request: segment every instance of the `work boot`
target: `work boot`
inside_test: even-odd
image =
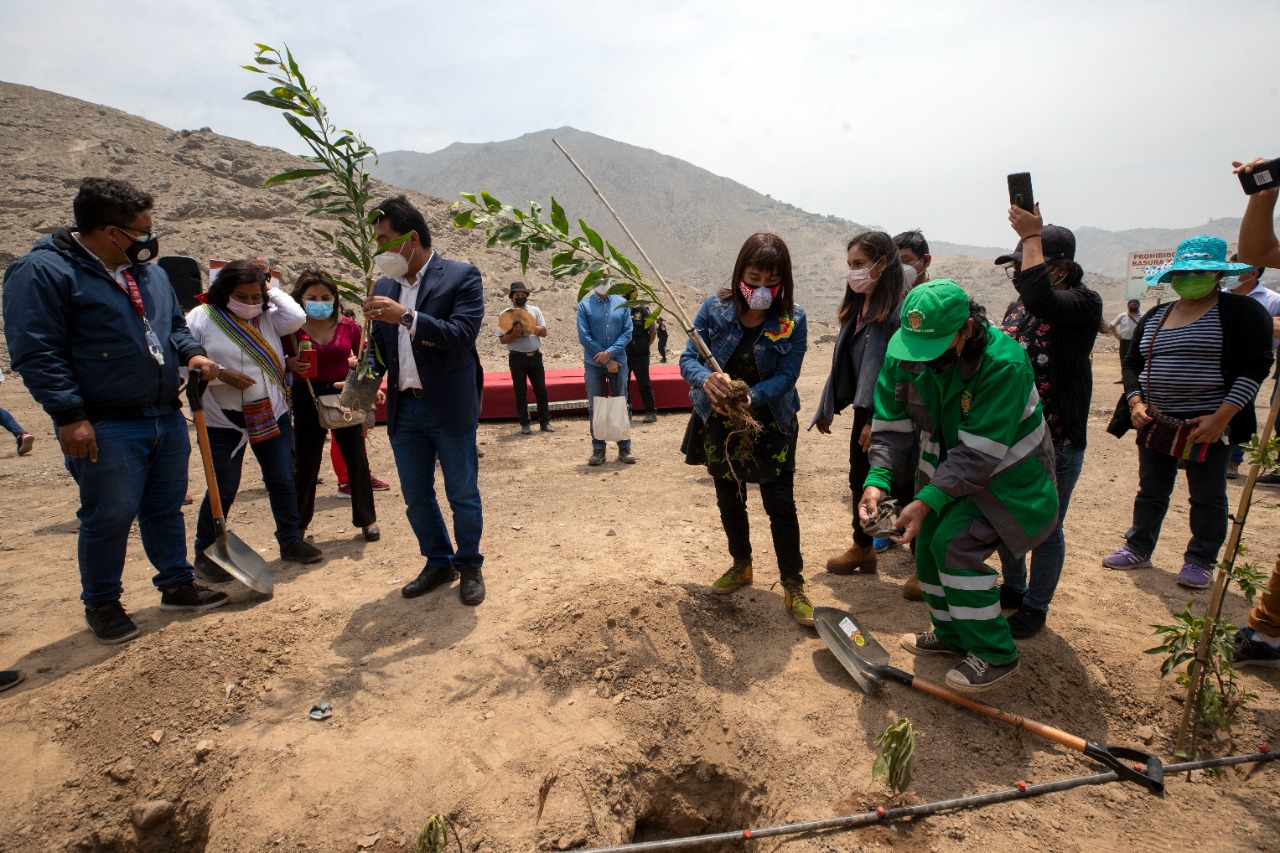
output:
[[[532,435],[532,430],[530,424],[521,424],[520,429],[520,434],[525,435]]]
[[[657,416],[655,412],[647,412],[644,416],[642,422],[645,423],[653,423],[657,421]]]
[[[548,421],[544,421],[540,423],[540,431],[545,432],[555,432],[555,429],[552,424]]]
[[[1016,659],[1008,664],[1000,665],[989,664],[971,653],[959,664],[946,674],[945,681],[947,686],[964,693],[982,693],[992,688],[999,682],[1016,672],[1020,666],[1020,659]]]
[[[782,584],[784,591],[784,603],[792,618],[800,625],[809,627],[814,625],[813,608],[804,591],[803,582],[784,580]]]
[[[848,550],[829,559],[826,564],[826,569],[829,573],[839,575],[850,575],[858,573],[874,574],[877,569],[877,556],[873,545],[861,546],[854,542]]]
[[[712,583],[712,591],[717,594],[729,594],[744,586],[752,584],[753,576],[752,562],[748,559],[743,561],[735,560],[732,567]]]
[[[919,578],[913,573],[904,584],[902,588],[902,594],[904,599],[912,601],[923,601],[924,597],[921,588]]]
[[[593,452],[588,461],[588,465],[593,466],[601,466],[605,461],[605,451],[602,449],[593,450]]]
[[[637,459],[630,449],[620,449],[618,455],[618,460],[625,464],[636,464]]]
[[[485,598],[485,587],[481,568],[466,568],[460,570],[461,582],[459,588],[460,601],[465,605],[476,606],[483,602]]]

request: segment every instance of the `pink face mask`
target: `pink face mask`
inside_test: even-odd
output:
[[[251,320],[257,318],[263,312],[264,306],[262,303],[256,304],[250,304],[242,302],[230,297],[228,304],[229,310],[242,320]]]
[[[873,289],[877,279],[871,277],[871,268],[865,268],[858,269],[851,269],[847,271],[846,279],[848,286],[853,293],[864,294],[869,292]]]

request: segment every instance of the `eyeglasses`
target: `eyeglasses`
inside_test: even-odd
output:
[[[118,229],[124,231],[132,238],[136,240],[139,239],[146,240],[156,236],[154,229],[141,232],[141,237],[134,238],[131,232],[140,231],[139,229],[124,225],[114,225]]]

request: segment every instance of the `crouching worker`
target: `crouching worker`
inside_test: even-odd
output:
[[[1017,670],[1020,658],[999,603],[998,573],[984,562],[1003,544],[1016,555],[1024,555],[1053,532],[1058,511],[1052,445],[1046,430],[1030,361],[1020,345],[989,324],[984,311],[952,280],[935,280],[917,287],[905,297],[899,330],[891,337],[876,387],[869,458],[871,466],[859,506],[860,520],[874,518],[896,475],[914,462],[909,455],[914,429],[922,430],[916,498],[899,513],[897,526],[903,531],[893,539],[903,545],[919,537],[915,555],[917,576],[932,618],[933,632],[903,635],[902,646],[917,655],[952,654],[964,659],[945,676],[948,685],[963,692],[982,693]]]

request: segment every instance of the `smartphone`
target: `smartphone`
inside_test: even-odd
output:
[[[1250,173],[1240,172],[1238,176],[1245,193],[1249,195],[1280,186],[1280,157],[1254,167]]]
[[[1009,174],[1007,178],[1010,204],[1019,207],[1028,212],[1033,213],[1035,204],[1032,190],[1031,175],[1027,172]]]

